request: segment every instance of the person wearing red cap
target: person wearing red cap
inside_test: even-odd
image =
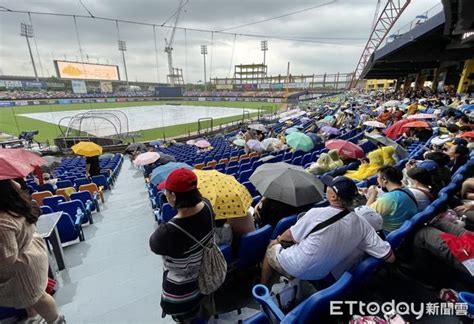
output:
[[[169,222],[160,224],[151,236],[149,242],[150,247],[153,252],[163,256],[164,269],[161,302],[163,316],[170,315],[177,321],[186,321],[198,317],[204,319],[212,314],[214,306],[212,296],[205,296],[199,291],[198,279],[203,253],[203,246],[207,246],[212,242],[214,234],[214,213],[210,203],[202,197],[197,187],[199,183],[194,172],[184,168],[173,171],[157,188],[163,190],[169,204],[177,210],[177,214]]]

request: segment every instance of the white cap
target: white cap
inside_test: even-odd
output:
[[[363,206],[356,207],[354,211],[358,216],[363,218],[377,231],[379,231],[383,229],[383,219],[381,215],[377,213],[374,209],[368,206],[363,205]]]

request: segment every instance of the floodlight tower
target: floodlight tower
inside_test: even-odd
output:
[[[26,39],[33,68],[36,80],[37,81],[39,81],[35,63],[30,44],[29,39],[33,37],[33,26],[29,24],[23,23],[21,23],[21,31],[20,35],[25,37]]]
[[[261,49],[263,52],[263,63],[265,66],[266,62],[266,51],[268,51],[268,44],[266,40],[262,41],[261,42]]]
[[[125,56],[124,52],[127,50],[126,45],[126,41],[120,40],[118,40],[118,50],[122,52],[122,56],[124,67],[125,74],[127,85],[127,86],[129,85],[127,69],[126,64]]]
[[[207,91],[207,84],[206,67],[206,55],[208,54],[207,45],[201,45],[201,54],[203,55],[204,61],[204,79],[205,91]]]

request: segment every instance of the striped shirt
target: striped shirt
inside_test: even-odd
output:
[[[203,250],[202,246],[198,244],[177,228],[167,223],[162,223],[150,237],[150,244],[151,250],[155,253],[163,256],[164,268],[161,304],[164,313],[171,315],[181,315],[192,311],[198,307],[200,302],[204,296],[199,292],[198,280],[200,267],[203,254]],[[187,231],[197,239],[204,245],[208,244],[213,235],[212,227],[213,213],[208,203],[201,211],[192,216],[184,218],[174,218],[169,221],[175,223]]]

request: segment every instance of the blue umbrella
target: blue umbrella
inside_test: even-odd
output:
[[[157,140],[149,142],[150,145],[157,146],[161,145],[161,141],[160,140]]]
[[[157,185],[166,179],[169,174],[173,171],[177,169],[183,168],[192,169],[192,167],[185,163],[179,162],[170,162],[166,164],[159,166],[154,169],[153,170],[150,176],[150,181],[153,185]]]
[[[307,133],[306,135],[311,138],[311,141],[312,139],[314,145],[318,145],[322,144],[323,141],[321,137],[314,133]]]

